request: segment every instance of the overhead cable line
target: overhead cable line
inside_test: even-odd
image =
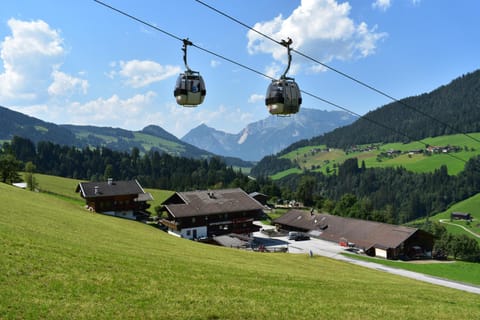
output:
[[[351,114],[364,119],[386,129],[392,131],[397,134],[404,136],[410,140],[418,142],[428,146],[428,144],[420,140],[417,140],[408,136],[408,135],[388,126],[381,123],[375,120],[368,118],[328,100],[320,97],[316,95],[303,90],[300,91],[304,94]],[[184,39],[176,35],[166,31],[154,25],[107,4],[99,0],[93,0],[96,2],[118,13],[134,20],[138,22],[154,29],[179,41],[184,42]],[[250,71],[267,78],[274,80],[274,78],[262,72],[247,66],[243,64],[219,54],[212,51],[199,46],[190,41],[190,45],[200,50],[236,65]],[[467,162],[465,160],[448,153],[448,155],[465,163]]]
[[[437,122],[455,132],[463,135],[475,141],[480,143],[480,140],[466,133],[435,117],[396,98],[391,95],[348,74],[326,64],[312,57],[292,48],[292,51],[303,57],[316,63],[344,77],[381,95],[414,111],[432,120]],[[197,2],[211,10],[231,20],[256,33],[277,44],[283,45],[281,42],[262,32],[250,26],[228,14],[223,12],[200,0],[194,0]]]

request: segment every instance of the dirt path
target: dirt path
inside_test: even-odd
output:
[[[480,238],[480,235],[476,233],[461,225],[455,224],[456,223],[446,222],[449,220],[445,219],[440,219],[439,222],[441,223],[450,225],[462,228],[463,229],[474,236],[475,237]]]

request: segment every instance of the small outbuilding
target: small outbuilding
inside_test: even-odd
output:
[[[472,217],[470,213],[458,212],[452,212],[451,215],[451,220],[468,220],[468,221],[472,220]]]

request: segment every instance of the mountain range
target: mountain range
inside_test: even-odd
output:
[[[304,109],[300,114],[287,118],[270,117],[264,120],[250,124],[240,133],[236,135],[225,133],[202,125],[192,130],[181,140],[158,126],[150,125],[139,131],[132,131],[119,128],[72,125],[59,125],[41,120],[0,106],[0,140],[10,141],[15,135],[26,138],[35,143],[46,141],[62,145],[75,146],[81,148],[88,147],[104,147],[118,151],[130,151],[134,146],[142,152],[155,150],[177,156],[192,158],[206,158],[214,156],[222,156],[227,164],[245,167],[251,167],[253,163],[241,159],[258,160],[267,154],[276,152],[296,141],[314,136],[353,121],[352,117],[346,113]]]
[[[424,138],[459,133],[480,132],[480,70],[463,75],[430,92],[396,101],[368,113],[356,121],[354,117],[345,112],[335,111],[324,111],[304,108],[297,114],[290,117],[280,117],[270,116],[263,120],[250,124],[238,134],[230,134],[201,125],[193,129],[180,140],[157,125],[150,125],[139,131],[132,131],[116,128],[88,126],[60,125],[46,122],[0,106],[0,140],[11,140],[14,135],[29,139],[36,143],[40,141],[49,141],[62,145],[104,147],[119,151],[129,151],[135,146],[142,152],[156,150],[178,156],[193,158],[204,158],[218,155],[223,156],[228,164],[248,167],[253,165],[251,161],[257,161],[267,155],[278,154],[279,156],[302,146],[326,144],[331,147],[346,148],[356,145],[380,142],[404,142],[417,141]]]
[[[248,125],[237,134],[233,134],[220,131],[203,124],[193,129],[180,139],[197,147],[222,156],[237,157],[246,160],[253,161],[257,161],[268,155],[275,154],[297,141],[314,137],[330,131],[336,128],[351,124],[356,118],[348,113],[341,111],[326,111],[314,109],[302,108],[299,113],[289,117],[284,117],[270,116],[266,119],[255,122]]]

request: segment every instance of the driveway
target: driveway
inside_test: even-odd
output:
[[[261,231],[254,233],[255,242],[263,244],[266,247],[276,251],[275,248],[286,247],[288,248],[287,252],[294,254],[309,254],[318,255],[347,262],[376,270],[406,277],[421,281],[452,288],[477,294],[480,294],[480,287],[478,286],[461,283],[419,273],[401,269],[394,268],[375,263],[353,259],[341,254],[345,252],[345,248],[335,243],[323,240],[312,238],[309,240],[300,241],[288,240],[288,236],[274,237],[270,237]],[[271,226],[262,226],[266,229],[271,228]]]

